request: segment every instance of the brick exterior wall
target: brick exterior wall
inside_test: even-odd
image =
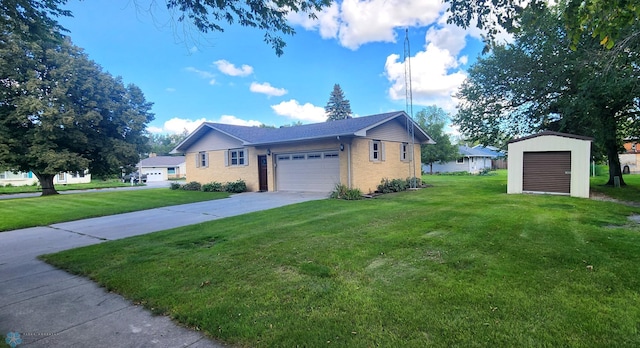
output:
[[[356,138],[352,143],[352,187],[360,189],[365,194],[376,191],[377,187],[383,178],[394,179],[405,179],[411,176],[410,169],[411,165],[409,161],[400,161],[400,146],[401,142],[383,141],[385,150],[385,161],[371,161],[369,151],[369,143],[372,139],[360,138]],[[419,178],[421,173],[420,150],[420,144],[414,144],[414,157],[415,171],[413,175]]]

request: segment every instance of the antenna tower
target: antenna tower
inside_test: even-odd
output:
[[[416,166],[414,156],[415,140],[413,116],[412,88],[411,84],[410,45],[408,31],[408,27],[405,31],[404,50],[405,81],[406,112],[409,116],[406,120],[406,129],[409,140],[408,143],[410,147],[407,152],[409,159],[409,168],[410,188],[414,189],[417,187],[416,176]]]

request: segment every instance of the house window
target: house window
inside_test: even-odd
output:
[[[324,158],[338,158],[339,156],[338,152],[329,152],[324,154]]]
[[[464,159],[465,158],[462,157],[458,158],[456,162],[460,164],[463,163],[464,163]]]
[[[204,168],[208,167],[208,153],[207,153],[203,151],[197,154],[196,161],[196,167],[199,167]]]
[[[60,172],[58,175],[58,181],[62,182],[65,181],[65,174],[64,172]]]
[[[299,154],[295,155],[292,155],[292,159],[295,160],[303,160],[305,159],[305,155],[303,154]]]
[[[175,168],[170,167],[167,169],[167,173],[170,175],[174,175],[175,173]]]
[[[0,175],[0,179],[6,179],[6,172],[1,172]]]
[[[246,152],[246,150],[242,149],[233,149],[228,151],[228,157],[227,161],[228,165],[233,166],[242,166],[247,165]]]
[[[309,154],[307,155],[307,159],[320,159],[322,158],[322,154],[318,153],[312,153],[314,154]]]
[[[384,148],[384,143],[378,140],[374,140],[370,141],[370,161],[378,162],[379,161],[384,161],[385,159]]]
[[[403,161],[408,161],[410,160],[409,155],[409,144],[407,143],[401,143],[400,146],[400,160]]]
[[[289,160],[290,160],[290,155],[279,155],[277,158],[278,161]]]

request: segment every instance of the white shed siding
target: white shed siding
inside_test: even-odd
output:
[[[540,136],[520,141],[509,143],[508,148],[508,178],[507,193],[512,194],[518,194],[523,192],[523,168],[524,152],[538,152],[571,151],[571,196],[589,198],[589,183],[590,141],[554,135],[542,135]]]

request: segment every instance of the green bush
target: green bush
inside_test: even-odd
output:
[[[171,183],[170,184],[170,189],[173,190],[177,190],[181,188],[181,185],[179,183],[173,182]]]
[[[330,198],[337,199],[353,200],[357,200],[362,199],[362,192],[358,189],[349,189],[346,185],[342,184],[336,184],[334,191],[330,194]]]
[[[241,179],[238,180],[234,182],[229,182],[224,185],[224,189],[226,192],[233,193],[239,193],[244,192],[248,189],[247,188],[245,181]]]
[[[225,188],[223,184],[218,182],[213,182],[206,184],[202,185],[202,191],[207,192],[223,192]]]
[[[393,179],[391,180],[387,178],[383,178],[380,185],[378,185],[378,192],[384,193],[388,193],[404,191],[409,187],[407,180],[397,179]]]
[[[416,185],[413,187],[421,187],[421,179],[413,177],[415,178],[399,179],[393,179],[391,180],[387,178],[382,178],[380,186],[379,184],[377,192],[384,193],[388,193],[405,191],[412,187],[412,183]]]
[[[181,186],[182,191],[183,190],[192,191],[200,191],[201,189],[201,184],[198,182],[192,181]]]

